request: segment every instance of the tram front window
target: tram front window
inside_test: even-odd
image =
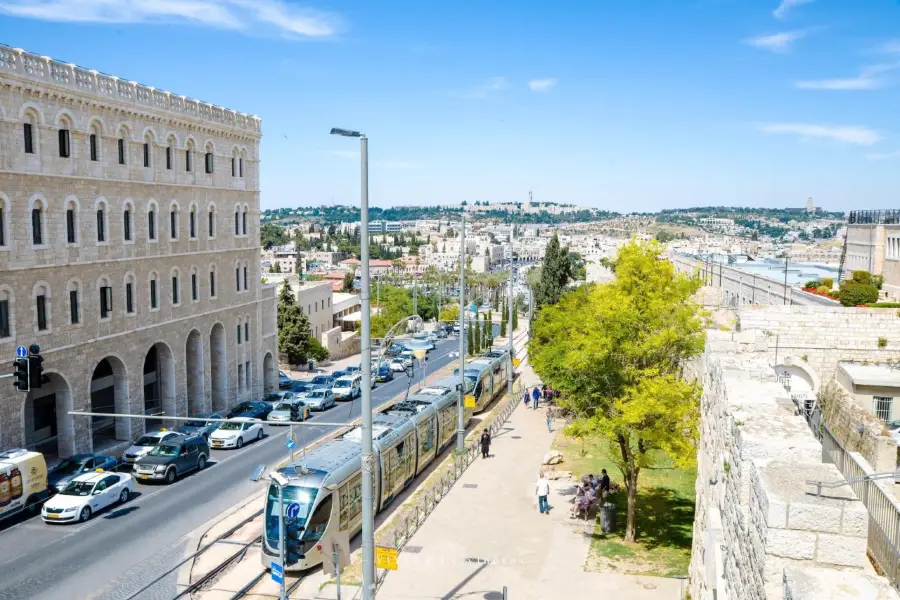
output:
[[[318,490],[314,488],[288,485],[283,492],[283,511],[286,513],[289,506],[293,503],[298,503],[300,508],[296,519],[292,522],[305,526]],[[278,509],[279,499],[277,486],[270,484],[268,491],[266,510],[266,537],[270,547],[278,548],[279,532],[279,518]]]
[[[318,503],[308,521],[307,527],[302,538],[304,542],[315,542],[319,541],[325,532],[329,522],[332,510],[332,495],[330,494]]]

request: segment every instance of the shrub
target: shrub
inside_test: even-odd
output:
[[[878,290],[873,285],[849,282],[840,291],[838,298],[843,306],[852,307],[876,302],[878,298]]]
[[[822,278],[821,281],[821,285],[824,286],[828,287],[829,289],[833,288],[833,278]]]
[[[319,340],[312,336],[308,337],[307,353],[308,357],[320,362],[326,360],[330,354],[328,350],[323,346]]]
[[[871,284],[872,280],[871,274],[867,271],[862,270],[852,271],[852,281],[859,284]]]
[[[881,290],[883,284],[884,278],[883,276],[879,275],[877,276],[873,276],[871,282],[878,290]]]
[[[888,341],[887,338],[883,337],[879,337],[877,341],[877,344],[878,348],[884,348],[888,345]]]
[[[828,286],[824,285],[821,285],[816,288],[816,290],[819,294],[828,295],[830,294],[831,290],[832,289]]]
[[[823,283],[818,280],[810,280],[805,283],[803,287],[806,288],[810,288],[815,289],[823,285]]]
[[[880,308],[900,308],[900,302],[876,302],[874,303],[870,303],[866,305],[867,307]],[[900,314],[897,315],[900,316]]]

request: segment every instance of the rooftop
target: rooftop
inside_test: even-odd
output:
[[[887,365],[866,365],[858,363],[846,362],[839,362],[839,369],[843,370],[853,381],[855,385],[881,386],[888,387],[900,387],[900,368]]]

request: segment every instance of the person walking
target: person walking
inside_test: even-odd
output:
[[[552,433],[552,417],[550,412],[550,408],[548,405],[547,410],[546,421],[548,429],[548,432]]]
[[[536,385],[533,389],[532,393],[532,397],[534,406],[533,407],[535,410],[539,408],[540,393],[539,389]]]
[[[527,409],[529,407],[530,399],[530,395],[527,389],[527,387],[524,392],[523,397],[524,403]]]
[[[606,469],[602,469],[601,474],[602,475],[599,481],[599,498],[605,498],[609,494],[610,490],[610,479],[607,473]]]
[[[491,438],[490,433],[486,430],[484,430],[481,435],[480,442],[482,454],[482,458],[484,459],[489,457],[489,453],[491,442]]]
[[[541,514],[549,514],[550,508],[548,504],[549,488],[549,483],[544,474],[542,469],[539,473],[539,478],[536,485],[536,493],[538,501],[539,510]]]

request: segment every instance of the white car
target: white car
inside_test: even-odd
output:
[[[209,439],[209,444],[211,448],[242,448],[245,444],[255,440],[261,440],[264,436],[262,425],[246,417],[237,417],[221,424],[218,429],[211,433]]]
[[[398,358],[394,358],[390,363],[390,367],[392,371],[397,372],[405,372],[406,367],[403,360]]]
[[[57,494],[45,502],[40,515],[44,521],[49,523],[81,521],[87,521],[94,514],[113,504],[127,502],[134,490],[134,481],[130,474],[100,471],[80,475],[72,480]]]

